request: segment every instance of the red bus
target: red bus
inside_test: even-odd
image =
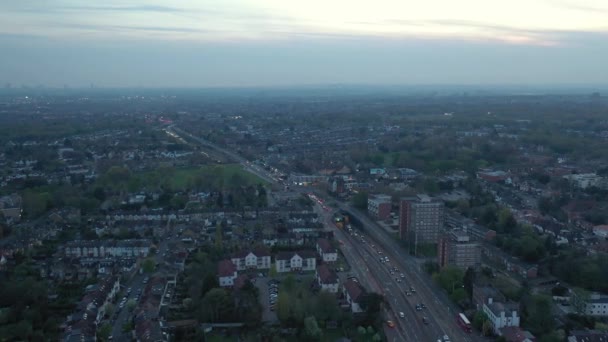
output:
[[[472,329],[470,321],[467,318],[463,313],[459,313],[457,319],[457,321],[459,325],[465,332],[470,333],[472,332]]]

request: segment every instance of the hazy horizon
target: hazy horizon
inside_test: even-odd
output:
[[[4,48],[0,60],[0,84],[57,87],[87,87],[91,84],[101,87],[197,88],[202,87],[261,87],[319,85],[601,85],[608,83],[608,69],[605,65],[608,47],[608,5],[600,1],[543,0],[533,3],[517,0],[506,3],[499,1],[464,0],[457,3],[380,0],[370,4],[336,0],[331,2],[311,1],[305,4],[268,1],[227,0],[219,4],[207,1],[174,1],[169,4],[159,1],[90,1],[50,0],[43,3],[21,2],[0,4],[0,43]]]

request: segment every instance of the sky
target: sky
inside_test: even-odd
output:
[[[108,0],[0,0],[0,84],[61,87],[65,85],[76,87],[94,84],[100,87],[201,87],[345,84],[467,84],[608,84],[608,0],[264,0],[174,0],[170,1]]]

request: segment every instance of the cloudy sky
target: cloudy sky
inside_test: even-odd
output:
[[[72,85],[175,87],[331,84],[607,84],[608,79],[608,1],[602,0],[226,0],[118,1],[114,0],[0,0],[0,83],[56,86]]]

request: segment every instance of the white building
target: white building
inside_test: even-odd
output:
[[[107,257],[147,257],[149,253],[152,242],[146,239],[133,239],[129,240],[121,240],[117,241],[113,240],[77,240],[66,243],[64,250],[65,256],[69,258],[94,257],[104,258]]]
[[[564,175],[563,178],[566,179],[575,186],[579,188],[584,189],[591,187],[602,187],[604,184],[603,177],[600,176],[594,173],[589,173],[585,174],[578,174]]]
[[[360,303],[365,292],[359,283],[349,279],[344,284],[343,289],[343,293],[347,302],[352,313],[359,313],[364,312],[360,305]]]
[[[598,225],[593,227],[593,233],[597,236],[601,238],[608,238],[608,225]]]
[[[317,268],[316,274],[316,278],[317,282],[322,290],[332,293],[337,293],[339,286],[339,279],[336,273],[330,269],[327,265],[323,264]]]
[[[322,239],[318,239],[316,246],[317,251],[320,255],[323,262],[328,263],[336,262],[338,254],[336,248],[332,246],[330,242],[326,239],[320,238]]]
[[[515,305],[505,304],[499,302],[495,302],[491,299],[489,299],[488,302],[483,304],[483,312],[487,315],[493,326],[494,332],[499,335],[499,330],[505,327],[519,327],[520,322],[520,318],[518,315],[517,309]]]
[[[220,287],[234,287],[234,282],[237,277],[237,272],[236,267],[231,260],[221,260],[218,265],[218,279]]]
[[[279,273],[294,271],[312,271],[316,269],[316,257],[314,252],[308,251],[300,251],[296,252],[279,252],[275,258],[275,263],[276,271]]]
[[[270,269],[271,265],[271,255],[269,251],[263,248],[257,248],[252,250],[246,250],[235,253],[231,258],[231,260],[236,267],[237,271],[241,271],[247,269],[256,269],[260,270],[265,269]]]
[[[608,297],[601,295],[597,293],[592,293],[586,303],[585,314],[591,316],[600,317],[604,317],[608,316]]]

